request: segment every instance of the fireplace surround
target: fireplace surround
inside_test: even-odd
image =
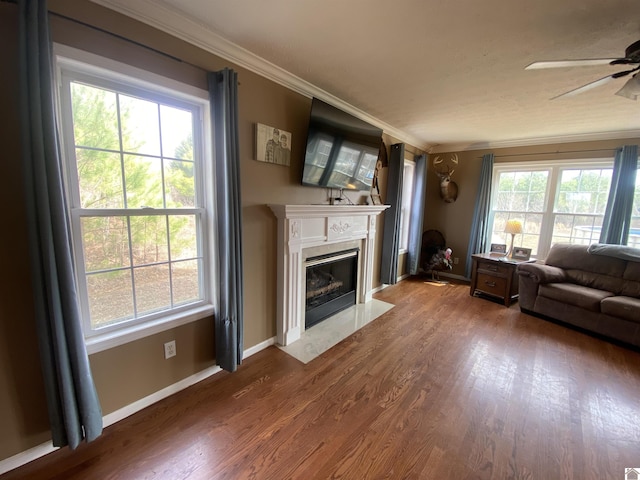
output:
[[[278,260],[277,283],[277,342],[281,345],[286,346],[298,340],[305,327],[305,310],[306,290],[305,259],[319,254],[336,252],[357,246],[360,250],[357,277],[356,303],[365,303],[371,300],[372,290],[372,275],[375,247],[376,225],[376,217],[389,206],[383,205],[269,205],[278,220],[277,256]]]

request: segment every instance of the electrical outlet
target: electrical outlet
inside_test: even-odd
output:
[[[164,346],[165,359],[167,359],[172,357],[176,355],[176,344],[175,340],[172,340],[172,341],[165,343]]]
[[[459,259],[458,257],[454,257],[454,264],[457,265],[459,264]]]

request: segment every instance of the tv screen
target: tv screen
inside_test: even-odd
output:
[[[302,179],[304,185],[353,190],[370,190],[375,170],[382,138],[382,129],[374,126],[318,99],[313,98]]]

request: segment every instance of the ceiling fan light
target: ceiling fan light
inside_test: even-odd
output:
[[[628,80],[625,85],[615,94],[632,100],[637,100],[637,97],[640,96],[640,77],[636,74]]]

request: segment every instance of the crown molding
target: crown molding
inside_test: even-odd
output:
[[[538,137],[522,139],[491,142],[439,144],[432,147],[428,153],[440,153],[481,150],[522,147],[556,144],[573,143],[595,141],[603,141],[620,139],[637,138],[640,145],[640,130],[625,130],[627,131],[606,132],[546,137]]]
[[[235,44],[203,25],[187,17],[167,4],[151,0],[91,0],[92,2],[149,25],[187,42],[298,93],[308,98],[315,97],[380,128],[387,134],[401,141],[428,152],[433,145],[394,127],[372,116],[324,90],[243,48]]]

